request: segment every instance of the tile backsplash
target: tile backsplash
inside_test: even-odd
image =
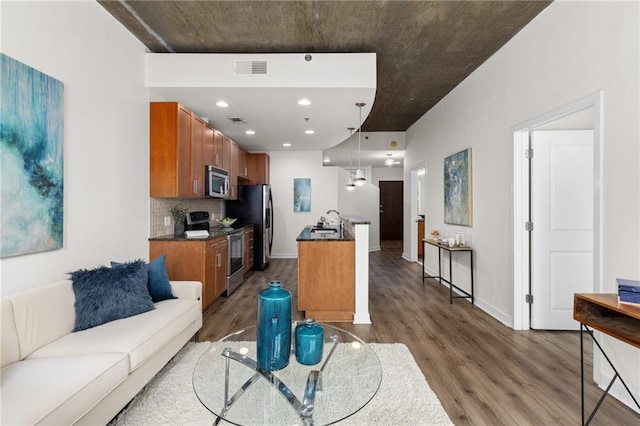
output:
[[[173,235],[174,229],[174,225],[172,217],[170,226],[164,226],[164,218],[167,216],[171,217],[170,208],[175,205],[184,202],[189,207],[189,211],[207,211],[211,216],[212,225],[215,224],[214,219],[221,218],[223,205],[223,201],[216,199],[204,199],[150,198],[150,238]]]

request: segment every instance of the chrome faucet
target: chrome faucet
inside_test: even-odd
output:
[[[343,223],[342,218],[340,214],[337,210],[333,209],[329,209],[326,214],[335,213],[338,217],[338,225],[340,230],[342,230],[343,226]]]

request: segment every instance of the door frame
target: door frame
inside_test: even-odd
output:
[[[411,183],[409,190],[410,192],[410,201],[409,224],[410,233],[409,237],[410,245],[409,261],[414,262],[418,262],[418,244],[421,243],[417,241],[418,226],[416,218],[418,208],[417,199],[418,177],[418,171],[424,169],[425,171],[425,196],[426,198],[427,170],[427,164],[426,162],[416,165],[410,169]],[[427,228],[426,224],[427,220],[427,216],[425,211],[425,233]],[[424,253],[422,263],[426,259]]]
[[[529,198],[530,180],[530,171],[529,162],[525,155],[528,148],[530,135],[538,127],[556,120],[593,107],[593,142],[594,156],[593,209],[594,227],[593,264],[594,292],[600,292],[603,280],[602,273],[602,197],[603,188],[601,184],[602,168],[603,134],[602,130],[603,116],[603,92],[601,91],[511,127],[513,158],[513,186],[512,225],[513,257],[512,261],[513,283],[513,330],[530,330],[530,306],[526,300],[530,285],[530,263],[531,259],[530,242],[530,232],[525,230],[525,224],[529,219],[530,202]]]

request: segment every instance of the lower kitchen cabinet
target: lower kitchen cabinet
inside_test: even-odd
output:
[[[313,318],[318,321],[329,322],[352,322],[355,308],[355,241],[298,241],[298,310],[305,312],[305,318]]]
[[[164,254],[169,279],[177,281],[200,281],[203,286],[203,296],[202,304],[205,311],[226,289],[227,266],[228,260],[228,245],[226,236],[209,240],[180,241],[172,240],[162,241],[154,240],[150,241],[149,259],[152,260]]]
[[[246,227],[244,233],[244,251],[245,249],[244,258],[245,263],[244,268],[245,272],[249,271],[253,267],[254,261],[254,232],[253,227]]]

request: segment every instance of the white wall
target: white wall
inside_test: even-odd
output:
[[[375,186],[379,186],[379,181],[404,181],[403,167],[394,167],[382,166],[380,167],[371,167],[371,183]]]
[[[1,12],[2,53],[64,82],[64,233],[63,249],[0,260],[3,296],[67,277],[66,273],[79,268],[92,268],[110,261],[148,257],[149,210],[148,181],[148,97],[143,83],[144,47],[96,2],[4,2],[0,3]]]
[[[326,216],[326,212],[331,209],[338,209],[338,202],[336,188],[338,180],[338,172],[336,167],[322,167],[322,151],[272,151],[267,153],[270,157],[270,181],[274,203],[274,237],[272,251],[272,258],[297,258],[297,247],[296,238],[305,226],[315,224],[321,216]],[[293,212],[293,178],[311,178],[311,212]]]
[[[427,229],[439,229],[444,235],[453,236],[457,230],[465,231],[476,252],[475,273],[478,304],[503,322],[511,325],[513,318],[512,237],[512,126],[602,90],[604,95],[602,202],[603,238],[601,292],[615,293],[615,277],[640,278],[640,133],[638,123],[640,115],[640,39],[638,2],[554,2],[517,35],[407,131],[407,150],[405,156],[405,182],[409,181],[411,167],[427,161]],[[468,147],[473,150],[473,228],[456,227],[443,224],[443,158]],[[636,390],[640,387],[639,352],[615,344],[614,356]],[[408,249],[410,216],[405,212],[405,253]],[[432,258],[427,258],[427,266],[438,265]],[[406,186],[405,199],[411,189]]]
[[[380,250],[380,231],[379,208],[379,187],[368,181],[363,186],[358,186],[352,191],[348,191],[345,186],[351,174],[344,169],[335,167],[339,172],[339,178],[337,186],[338,200],[338,209],[344,216],[358,216],[370,220],[369,233],[369,251],[375,251]]]

